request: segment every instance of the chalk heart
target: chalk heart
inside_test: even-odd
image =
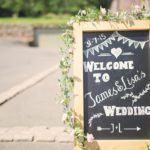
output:
[[[120,48],[113,48],[111,49],[111,53],[114,57],[115,56],[116,59],[121,55],[122,51],[122,49]]]

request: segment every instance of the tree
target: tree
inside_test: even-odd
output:
[[[75,14],[81,9],[85,9],[89,7],[94,7],[98,9],[99,9],[100,6],[108,8],[111,1],[112,0],[25,0],[0,0],[0,4],[1,10],[8,10],[13,13],[11,14],[14,16],[20,16],[18,15],[25,16],[39,16],[44,15],[48,13],[64,13]]]
[[[24,6],[24,1],[22,0],[1,0],[0,4],[2,8],[7,9],[12,11],[14,13],[11,15],[15,16],[18,16],[20,11]]]
[[[50,11],[57,13],[71,13],[75,14],[81,9],[85,9],[89,7],[94,7],[98,9],[100,8],[100,6],[107,8],[108,8],[111,2],[111,0],[63,0],[63,3],[62,0],[51,0],[50,5],[51,3],[51,7]]]

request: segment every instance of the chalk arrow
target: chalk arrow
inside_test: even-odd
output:
[[[103,128],[99,126],[98,128],[97,126],[97,131],[109,131],[111,129],[109,128]]]
[[[124,130],[129,131],[134,131],[134,130],[138,132],[139,130],[140,132],[141,128],[137,126],[136,128],[124,128]]]

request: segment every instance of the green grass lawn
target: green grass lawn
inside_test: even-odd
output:
[[[32,24],[34,25],[39,24],[43,24],[58,25],[65,25],[71,17],[70,15],[53,15],[53,14],[48,16],[42,17],[29,17],[25,18],[27,17],[22,18],[24,17],[20,18],[12,18],[14,17],[10,18],[12,17],[4,18],[0,18],[0,23],[10,23],[14,24],[12,23],[21,24]],[[146,18],[149,19],[150,19],[150,17]]]
[[[28,18],[30,17],[26,18],[10,18],[12,17],[6,18],[0,18],[0,23],[10,23],[25,24],[34,24],[32,25],[41,24],[46,24],[59,25],[63,25],[67,23],[67,22],[70,18],[70,16],[68,15],[52,15],[44,17],[40,17]]]

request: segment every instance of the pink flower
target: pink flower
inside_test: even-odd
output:
[[[70,48],[69,50],[69,54],[73,54],[73,48]]]
[[[93,142],[94,138],[93,134],[91,134],[87,133],[87,141],[91,143]]]
[[[135,5],[134,7],[136,12],[139,12],[141,8],[140,7],[139,5]]]

